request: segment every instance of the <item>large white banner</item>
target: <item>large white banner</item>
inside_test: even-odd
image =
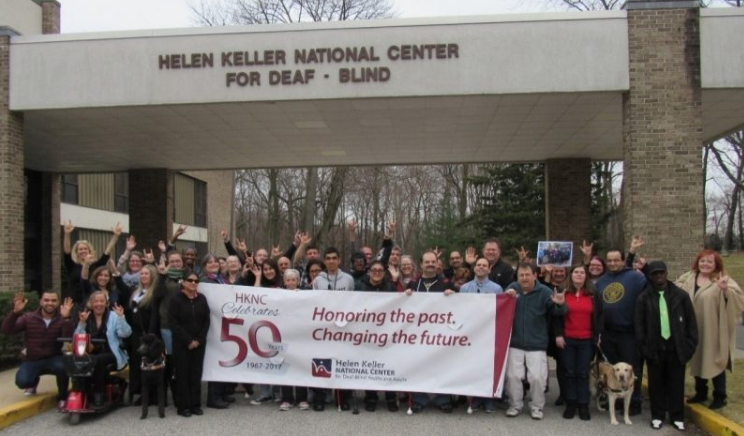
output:
[[[240,382],[332,388],[444,393],[487,397],[502,394],[505,364],[515,304],[514,299],[505,295],[457,294],[451,295],[420,293],[415,294],[335,291],[294,291],[225,285],[199,284],[199,291],[207,297],[211,312],[211,324],[207,340],[203,379],[209,381]]]

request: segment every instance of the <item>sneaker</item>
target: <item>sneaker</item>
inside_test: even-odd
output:
[[[673,425],[677,431],[684,431],[686,430],[685,425],[683,421],[673,421]]]
[[[272,397],[258,397],[250,401],[250,404],[253,405],[257,406],[272,400]]]
[[[536,409],[536,408],[531,410],[531,418],[534,420],[542,420],[544,416],[543,411],[540,409]]]
[[[60,411],[64,411],[66,407],[66,402],[63,398],[63,400],[59,400],[57,403],[57,409]]]
[[[310,404],[306,401],[304,401],[299,403],[299,410],[309,410],[310,408]]]
[[[659,430],[661,429],[663,425],[663,421],[659,419],[653,419],[650,424],[651,428],[655,430]]]
[[[32,388],[28,388],[24,389],[24,395],[27,396],[32,396],[37,394],[37,388],[35,387],[30,387]]]
[[[512,406],[508,408],[506,412],[506,416],[511,418],[514,417],[518,416],[521,412],[521,409]]]
[[[251,394],[247,392],[245,392],[244,395],[244,399],[249,400],[250,400],[251,396]]]
[[[281,411],[289,411],[291,407],[292,407],[290,403],[285,401],[280,404],[279,409]]]
[[[495,408],[489,406],[485,408],[485,413],[493,413],[495,412]]]

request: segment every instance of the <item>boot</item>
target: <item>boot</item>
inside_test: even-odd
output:
[[[576,407],[574,403],[572,402],[567,402],[566,407],[562,415],[564,419],[573,419],[575,415],[576,411]]]
[[[589,410],[588,405],[582,404],[584,405],[579,405],[578,409],[579,415],[580,420],[585,421],[589,421],[591,418]]]
[[[726,394],[722,394],[716,393],[714,392],[713,396],[713,400],[709,406],[709,409],[714,410],[720,409],[727,405],[726,396],[727,398]]]
[[[696,377],[695,380],[695,395],[687,400],[687,404],[701,403],[707,401],[708,397],[707,380]]]
[[[100,409],[103,407],[104,403],[103,397],[103,393],[98,392],[94,392],[96,393],[93,393],[93,397],[92,408],[95,409]]]

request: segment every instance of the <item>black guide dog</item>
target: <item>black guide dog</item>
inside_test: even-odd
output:
[[[165,366],[165,350],[164,343],[153,334],[144,334],[141,339],[141,343],[137,351],[141,356],[141,399],[142,410],[141,419],[147,418],[148,414],[148,407],[150,403],[150,395],[153,389],[157,389],[158,412],[160,418],[165,418],[165,412],[164,376],[163,373]]]

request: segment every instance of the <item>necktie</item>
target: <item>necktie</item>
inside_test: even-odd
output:
[[[664,298],[664,293],[662,290],[659,294],[659,309],[660,315],[661,335],[664,340],[669,339],[671,335],[669,321],[667,306],[666,302]]]

